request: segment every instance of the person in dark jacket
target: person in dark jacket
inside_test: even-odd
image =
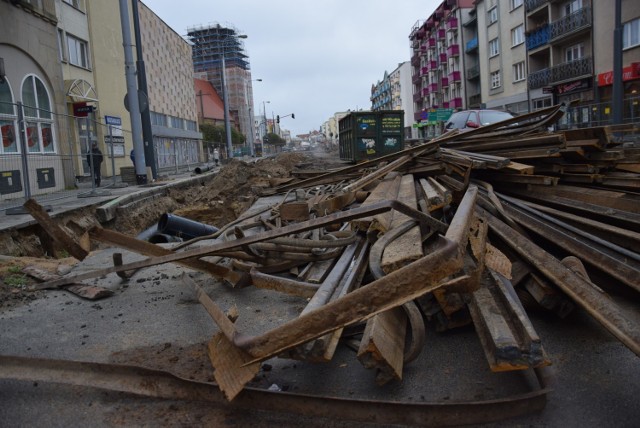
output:
[[[91,151],[87,155],[87,161],[89,165],[93,170],[94,181],[96,185],[96,187],[100,187],[101,177],[101,164],[103,161],[103,155],[98,147],[97,143],[93,142]]]

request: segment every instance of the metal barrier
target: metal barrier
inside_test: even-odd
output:
[[[110,125],[98,120],[91,106],[73,115],[55,113],[47,109],[33,107],[19,103],[0,102],[0,212],[22,214],[20,209],[26,200],[33,198],[42,204],[52,200],[73,197],[103,196],[106,192],[98,189],[105,187],[125,186],[123,183],[136,185],[135,172],[130,148],[134,145],[131,131],[118,126]],[[154,137],[154,151],[159,173],[165,175],[182,173],[191,170],[201,163],[201,141]],[[87,156],[94,144],[101,152],[100,156],[96,153],[95,163],[92,158]],[[100,183],[90,178],[100,172]]]
[[[592,127],[611,125],[612,121],[613,113],[610,101],[598,103],[584,104],[577,106],[571,106],[567,109],[567,113],[557,122],[557,129],[566,129]],[[623,124],[636,124],[640,123],[640,96],[631,96],[623,99]]]

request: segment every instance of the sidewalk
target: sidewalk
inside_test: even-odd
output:
[[[108,203],[114,208],[118,206],[121,200],[129,203],[157,193],[163,189],[199,180],[218,171],[220,167],[215,167],[201,174],[197,174],[193,171],[186,171],[170,176],[162,176],[157,181],[143,185],[125,185],[117,180],[114,188],[112,178],[103,179],[101,187],[92,189],[91,182],[79,183],[75,190],[61,192],[58,198],[54,195],[36,196],[36,201],[48,209],[49,216],[53,218],[62,214],[88,207],[99,207]],[[28,213],[20,214],[7,214],[7,208],[21,204],[15,200],[9,201],[0,201],[0,232],[24,228],[36,224],[36,220]]]

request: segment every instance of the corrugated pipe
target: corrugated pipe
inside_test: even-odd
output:
[[[201,236],[210,235],[220,230],[216,227],[208,225],[176,215],[165,213],[161,217],[158,223],[157,228],[160,233],[179,237],[188,240]]]

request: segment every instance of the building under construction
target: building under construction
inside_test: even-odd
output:
[[[253,139],[253,121],[252,117],[253,103],[252,81],[249,61],[244,49],[242,38],[237,29],[215,24],[207,27],[187,28],[187,36],[192,46],[194,70],[196,77],[208,80],[214,87],[220,96],[224,99],[222,66],[224,55],[225,71],[224,78],[226,82],[227,98],[230,120],[235,127],[243,134],[250,143]]]

